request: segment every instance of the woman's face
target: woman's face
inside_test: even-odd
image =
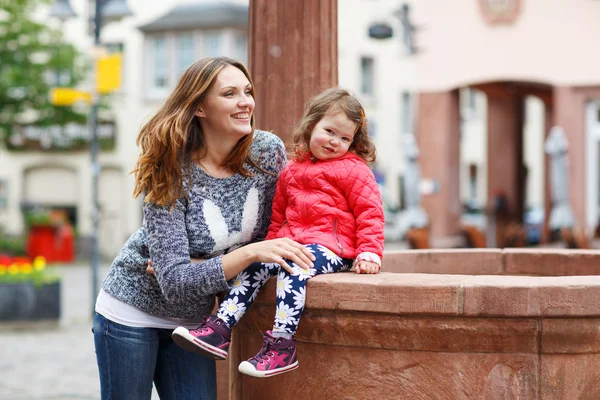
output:
[[[219,136],[228,135],[243,136],[252,133],[251,119],[255,104],[254,99],[251,93],[251,84],[242,71],[234,66],[228,65],[219,72],[214,83],[208,93],[204,102],[200,108],[195,114],[200,118],[204,133],[209,134],[212,132]]]

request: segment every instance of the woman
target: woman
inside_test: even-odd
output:
[[[144,225],[130,237],[112,264],[97,300],[93,329],[103,399],[150,399],[153,381],[161,399],[216,399],[216,378],[214,361],[181,349],[171,339],[172,330],[178,326],[197,327],[213,308],[215,294],[230,288],[228,281],[254,262],[276,263],[291,271],[284,259],[289,259],[302,268],[312,268],[312,254],[303,246],[289,239],[262,240],[266,235],[277,178],[286,161],[284,145],[275,135],[254,130],[254,91],[249,73],[241,63],[223,57],[202,59],[189,67],[164,105],[140,131],[136,143],[142,148],[135,170],[135,196],[144,195]],[[147,273],[146,268],[151,258],[154,274]]]

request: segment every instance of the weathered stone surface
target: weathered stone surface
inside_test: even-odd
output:
[[[549,354],[554,353],[558,354],[591,353],[600,353],[600,319],[596,318],[589,319],[546,319],[542,320],[542,342],[541,347],[544,354]]]
[[[298,350],[300,367],[296,371],[267,379],[257,379],[240,375],[242,388],[240,399],[304,399],[361,399],[370,398],[393,399],[536,399],[537,387],[536,373],[537,369],[537,356],[518,354],[446,353],[410,352],[370,349],[365,348],[299,343]],[[261,347],[260,335],[244,336],[243,355],[251,358]]]
[[[556,354],[550,355],[544,354],[541,358],[541,379],[540,398],[546,400],[595,400],[600,399],[600,354],[572,355],[560,355]]]
[[[464,314],[472,316],[517,316],[521,317],[544,316],[600,316],[600,276],[574,277],[525,277],[503,276],[478,276],[468,278],[463,281],[464,295]]]
[[[351,272],[326,275],[319,275],[310,279],[307,288],[306,307],[312,309],[329,309],[353,311],[365,311],[385,313],[416,314],[434,314],[455,315],[459,314],[459,293],[460,283],[466,277],[449,275],[379,273],[375,275],[362,275]],[[256,300],[257,303],[272,303],[275,298],[275,290],[276,280],[272,279],[265,286]]]
[[[504,274],[511,275],[536,275],[541,276],[545,275],[554,276],[591,275],[596,275],[600,274],[600,250],[580,250],[558,249],[547,250],[541,249],[504,249],[506,273]]]
[[[361,275],[342,273],[315,277],[308,282],[306,309],[297,335],[300,367],[298,371],[261,381],[237,373],[238,362],[254,355],[262,345],[260,331],[271,329],[275,310],[275,279],[268,283],[252,308],[235,330],[230,354],[229,387],[232,399],[357,399],[377,397],[387,399],[599,399],[600,342],[600,276],[541,277],[485,275],[449,275],[382,272],[377,275]],[[438,255],[410,254],[400,254],[399,268],[410,268],[410,256],[433,271],[436,262],[444,270],[444,258],[431,262]],[[458,252],[447,256],[458,263]],[[575,264],[578,258],[568,256],[564,259]]]
[[[513,319],[445,318],[409,317],[387,314],[311,310],[307,310],[302,317],[296,340],[317,344],[327,344],[350,347],[378,348],[398,350],[446,352],[531,353],[538,353],[538,322],[532,319],[517,320]],[[273,328],[274,305],[257,305],[249,315],[239,324],[243,335]]]
[[[471,275],[491,275],[502,274],[503,270],[503,252],[499,249],[479,249],[475,250],[471,249],[433,249],[429,250],[404,250],[390,251],[385,253],[383,261],[383,271],[387,272],[404,273],[458,274]]]

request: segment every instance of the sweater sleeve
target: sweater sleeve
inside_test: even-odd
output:
[[[167,206],[158,206],[152,203],[144,203],[144,223],[146,231],[150,256],[158,283],[163,294],[167,301],[175,303],[197,299],[204,301],[206,297],[220,292],[229,288],[223,269],[221,256],[215,257],[200,263],[192,263],[190,258],[188,236],[185,220],[186,206],[186,200],[179,199],[172,210]]]
[[[279,137],[271,133],[262,131],[258,131],[259,136],[255,143],[253,151],[260,160],[260,165],[270,176],[268,179],[269,183],[265,189],[264,198],[264,206],[266,211],[259,227],[259,231],[256,239],[257,241],[264,240],[267,235],[268,230],[272,216],[272,204],[277,184],[278,179],[287,162],[287,156],[284,143]]]
[[[371,253],[376,255],[381,259],[383,255],[384,235],[384,225],[385,221],[384,212],[381,195],[374,176],[366,164],[359,162],[349,170],[349,174],[344,187],[345,193],[356,220],[357,227],[356,240],[357,259],[372,259],[377,257],[370,257]]]
[[[267,239],[274,239],[284,223],[286,218],[285,213],[287,206],[287,199],[285,193],[286,177],[287,179],[288,168],[284,168],[278,180],[277,186],[273,201],[271,220],[267,237]]]

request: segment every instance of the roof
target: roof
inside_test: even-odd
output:
[[[248,24],[248,7],[243,5],[219,2],[221,3],[198,3],[182,4],[175,7],[163,16],[138,28],[143,32],[159,32],[172,30],[203,29],[231,27],[247,28]]]

